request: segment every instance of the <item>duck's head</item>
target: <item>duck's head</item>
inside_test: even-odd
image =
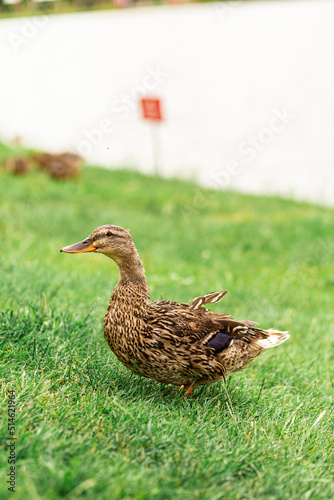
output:
[[[140,282],[148,296],[148,288],[144,270],[131,236],[129,232],[121,227],[113,225],[104,225],[96,229],[84,240],[72,245],[63,248],[59,251],[67,253],[77,253],[94,252],[101,253],[109,257],[115,261],[119,268],[121,280]]]
[[[96,229],[84,240],[74,244],[65,247],[60,250],[61,252],[70,253],[76,253],[93,252],[102,253],[113,259],[117,263],[132,256],[136,250],[131,236],[129,232],[121,227],[113,225],[104,225]]]

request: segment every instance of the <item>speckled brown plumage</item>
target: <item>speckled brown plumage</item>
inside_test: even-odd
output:
[[[227,292],[216,292],[196,298],[189,304],[164,300],[158,301],[150,301],[149,292],[144,270],[129,232],[118,226],[106,225],[96,229],[85,241],[61,249],[67,253],[96,252],[105,254],[116,262],[120,271],[120,280],[112,294],[104,322],[104,335],[108,344],[119,360],[128,368],[139,374],[162,383],[170,383],[188,388],[204,384],[210,384],[222,379],[233,372],[246,368],[252,360],[264,350],[280,344],[290,336],[285,332],[258,329],[253,321],[236,321],[227,314],[213,313],[203,306],[220,301]]]

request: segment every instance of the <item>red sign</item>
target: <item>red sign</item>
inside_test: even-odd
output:
[[[161,106],[161,102],[159,99],[155,98],[142,98],[141,100],[141,104],[143,116],[146,119],[157,121],[161,121],[162,119]]]

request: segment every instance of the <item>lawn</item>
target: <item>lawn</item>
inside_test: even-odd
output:
[[[334,357],[334,299],[333,236],[334,210],[281,199],[207,190],[186,182],[148,177],[129,171],[110,171],[86,166],[78,180],[58,182],[37,169],[22,178],[0,171],[1,299],[1,409],[0,498],[48,500],[53,499],[210,499],[334,499],[333,464],[334,452],[333,389]],[[286,343],[259,356],[245,372],[232,375],[227,382],[195,389],[190,398],[183,400],[175,387],[136,377],[117,360],[103,339],[103,319],[111,292],[119,277],[116,265],[104,256],[92,254],[68,255],[59,253],[59,248],[85,238],[94,228],[107,222],[129,228],[145,266],[152,299],[166,298],[186,302],[199,295],[225,289],[230,291],[221,303],[212,306],[212,310],[231,313],[235,318],[259,321],[262,327],[289,330],[292,336]],[[10,389],[16,390],[16,493],[11,497],[4,476],[9,473],[7,418],[8,395]],[[9,151],[1,145],[0,158]]]

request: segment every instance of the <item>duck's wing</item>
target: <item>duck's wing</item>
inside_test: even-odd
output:
[[[202,309],[203,311],[205,305],[212,303],[217,303],[229,292],[225,291],[221,291],[219,292],[215,292],[204,295],[193,299],[190,304],[184,303],[165,300],[158,300],[150,302],[152,305],[163,308],[165,307],[179,309],[183,309],[189,311],[194,311],[198,309]],[[228,314],[223,316],[229,316]]]
[[[215,292],[193,299],[193,300],[190,306],[190,310],[195,310],[201,308],[205,305],[212,303],[217,303],[229,292],[225,291],[221,291],[219,292]],[[241,324],[245,326],[249,326],[249,327],[258,325],[258,323],[253,321],[247,320],[240,320],[236,326]],[[217,319],[219,315],[224,319],[228,318],[234,321],[232,317],[228,314],[224,314],[210,313],[216,315]],[[229,325],[232,327],[232,323]]]
[[[147,321],[152,333],[165,338],[176,344],[185,342],[191,344],[195,343],[199,347],[210,347],[216,355],[231,345],[233,339],[241,340],[256,349],[262,350],[279,344],[288,338],[287,332],[280,332],[276,330],[264,330],[257,328],[258,323],[248,320],[236,320],[228,314],[214,313],[204,307],[205,305],[218,302],[226,295],[227,291],[221,291],[208,294],[194,299],[190,304],[173,302],[164,300],[151,302]]]
[[[250,327],[257,325],[257,323],[247,320],[243,321],[236,321],[228,314],[214,313],[204,307],[205,305],[218,302],[228,293],[225,291],[221,291],[208,294],[194,299],[190,304],[167,301],[166,300],[150,302],[150,306],[147,321],[153,332],[159,336],[177,339],[182,339],[191,343],[200,341],[203,346],[213,347],[217,345],[217,349],[222,350],[229,339],[236,338],[242,338]],[[208,343],[216,337],[218,335],[213,344],[209,346]]]

